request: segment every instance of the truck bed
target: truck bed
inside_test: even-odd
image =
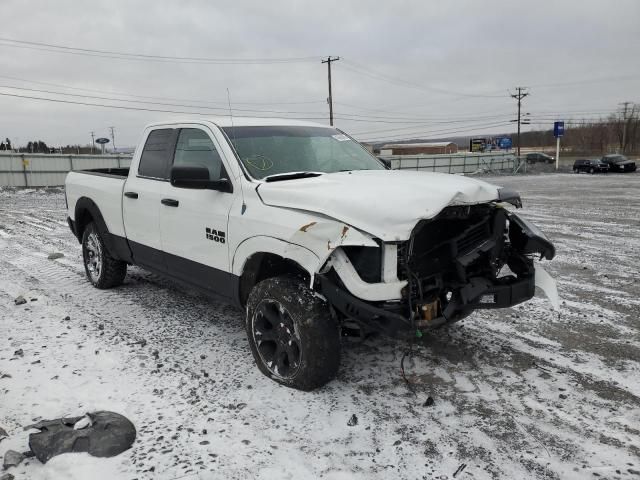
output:
[[[79,200],[93,203],[100,212],[110,233],[120,236],[125,238],[122,210],[122,199],[123,191],[129,170],[129,168],[102,168],[98,169],[72,171],[66,176],[65,189],[68,204],[76,206]],[[73,209],[70,213],[71,219],[75,221],[75,215]]]

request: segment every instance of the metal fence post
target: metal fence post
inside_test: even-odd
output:
[[[24,177],[25,187],[29,187],[27,172],[25,160],[25,155],[23,154],[20,155],[21,159],[22,167]]]
[[[117,156],[117,167],[120,168],[121,168],[121,158],[119,154]]]
[[[73,163],[73,159],[72,155],[69,155],[69,164],[70,170],[68,171],[73,171],[74,168]]]

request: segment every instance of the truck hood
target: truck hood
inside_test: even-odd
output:
[[[462,176],[430,172],[387,170],[363,170],[326,174],[317,177],[279,181],[260,184],[257,189],[259,196],[266,205],[312,212],[330,217],[386,241],[406,241],[419,220],[432,218],[448,205],[466,205],[490,202],[498,199],[498,187],[482,181]]]

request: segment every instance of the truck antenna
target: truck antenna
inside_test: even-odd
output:
[[[230,93],[228,86],[227,88],[227,92],[229,111],[230,119],[231,123],[232,143],[233,149],[236,150],[236,143],[235,130],[232,111]],[[242,178],[240,178],[240,184],[242,195],[242,199],[241,214],[243,215],[245,212],[247,207],[245,202],[242,182]]]
[[[230,92],[228,87],[227,90],[227,94],[228,100],[229,112],[232,130],[233,144],[235,149],[235,131],[231,103]]]

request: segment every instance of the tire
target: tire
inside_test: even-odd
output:
[[[319,298],[304,284],[303,280],[288,276],[282,276],[267,279],[257,284],[250,293],[247,304],[246,329],[251,350],[259,370],[266,376],[283,385],[305,391],[309,391],[321,387],[336,376],[340,365],[340,330],[337,321],[331,316],[327,304]]]
[[[578,172],[579,174],[579,170],[577,168],[573,168],[573,172],[577,174]]]
[[[593,175],[595,172],[596,171],[592,168],[590,168],[589,173]]]
[[[126,274],[127,266],[126,262],[115,259],[110,256],[105,246],[104,241],[94,222],[90,222],[86,227],[83,233],[82,240],[82,249],[85,272],[89,280],[96,288],[103,289],[107,289],[122,284]]]

